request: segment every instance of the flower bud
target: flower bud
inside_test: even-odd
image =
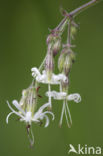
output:
[[[68,75],[70,70],[72,66],[72,64],[75,59],[75,54],[74,53],[70,48],[66,47],[62,50],[62,51],[58,61],[58,67],[60,71],[61,72],[62,72],[67,76]]]
[[[55,40],[56,36],[55,38],[55,35],[51,34],[49,34],[47,38],[46,43],[48,44]]]
[[[55,42],[53,46],[53,56],[56,56],[61,47],[61,39],[59,37]]]
[[[52,50],[53,56],[56,56],[61,47],[61,37],[56,34],[50,34],[47,38],[47,42],[48,46],[50,43],[52,46]]]
[[[70,56],[71,55],[67,54],[66,55],[63,67],[63,71],[65,74],[67,76],[70,70],[72,65],[72,61]]]

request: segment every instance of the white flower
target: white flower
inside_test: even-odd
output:
[[[55,84],[53,85],[60,84],[61,80],[65,82],[67,79],[65,75],[64,74],[60,74],[56,75],[53,73],[52,74],[51,80],[48,80],[48,77],[45,70],[42,71],[42,75],[37,68],[33,68],[31,69],[32,73],[32,76],[37,79],[35,80],[41,83],[50,84]]]
[[[46,121],[45,126],[46,128],[49,124],[49,119],[47,115],[47,114],[51,114],[53,118],[51,119],[54,120],[54,114],[52,112],[48,111],[43,112],[43,110],[47,107],[48,107],[49,104],[47,103],[41,106],[38,111],[33,114],[29,109],[29,111],[25,111],[22,109],[20,104],[15,100],[11,103],[17,108],[18,111],[15,111],[11,106],[7,100],[7,102],[8,106],[12,112],[11,112],[7,115],[6,122],[7,124],[8,122],[8,118],[9,120],[10,115],[14,114],[13,113],[20,117],[20,121],[24,121],[29,124],[31,125],[31,122],[35,122],[36,123],[40,122],[41,119],[42,121],[45,117]]]
[[[71,101],[72,100],[77,103],[79,103],[81,101],[81,97],[80,94],[76,93],[68,95],[67,94],[66,92],[60,92],[52,91],[48,91],[47,93],[46,91],[46,96],[51,97],[52,97],[56,100],[63,100],[63,105],[61,114],[60,123],[60,127],[62,125],[63,117],[65,112],[65,115],[68,127],[70,128],[72,123],[71,113],[70,112],[67,101]],[[69,121],[70,119],[70,123]]]
[[[46,71],[47,70],[43,70],[41,75],[40,71],[35,67],[31,69],[32,73],[32,75],[36,80],[37,82],[41,83],[48,84],[48,91],[51,92],[51,85],[58,85],[59,84],[60,86],[62,80],[64,83],[67,79],[67,78],[64,74],[60,74],[56,75],[53,73],[52,74],[51,79],[48,79],[48,77]],[[48,101],[50,109],[52,107],[51,100],[51,96],[49,96],[49,100]]]

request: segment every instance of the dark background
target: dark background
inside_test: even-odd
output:
[[[70,93],[80,93],[82,97],[82,102],[78,104],[71,102],[70,106],[73,122],[72,128],[68,129],[65,118],[61,129],[58,126],[62,105],[62,102],[55,101],[53,104],[53,111],[55,114],[56,118],[54,122],[52,122],[48,128],[40,127],[33,123],[33,130],[35,138],[35,147],[32,149],[30,149],[24,123],[17,122],[15,115],[11,116],[8,126],[5,121],[7,115],[10,111],[6,103],[6,100],[9,100],[10,104],[13,99],[19,100],[21,96],[22,89],[27,88],[32,80],[30,69],[34,66],[40,67],[39,66],[45,55],[46,51],[46,38],[49,32],[47,28],[54,28],[60,21],[63,17],[61,15],[59,10],[60,6],[61,6],[67,10],[70,11],[74,9],[88,1],[86,0],[12,0],[1,0],[0,3],[0,73],[0,155],[15,156],[31,156],[35,155],[42,156],[51,156],[56,155],[63,156],[67,156],[70,143],[77,147],[78,144],[92,146],[103,146],[103,2],[99,3],[91,8],[90,8],[79,15],[75,20],[80,24],[80,28],[78,31],[75,42],[76,46],[75,50],[77,53],[77,61],[73,66],[72,71],[70,77]],[[45,98],[42,98],[41,102],[45,104]],[[42,86],[41,92],[43,92],[44,86]]]

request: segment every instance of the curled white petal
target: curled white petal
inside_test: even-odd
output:
[[[67,98],[67,100],[71,101],[72,100],[73,100],[77,103],[81,102],[81,98],[80,94],[76,93],[72,94],[70,94]]]
[[[39,70],[35,67],[31,69],[32,73],[33,78],[34,77],[37,76],[41,75],[40,74]]]
[[[40,108],[35,114],[33,118],[33,121],[37,121],[40,120],[38,119],[43,120],[45,116],[46,120],[45,126],[46,128],[49,124],[49,119],[47,115],[45,114],[49,114],[52,115],[52,120],[54,120],[54,118],[55,118],[53,113],[49,111],[42,112],[44,108],[46,108],[47,107],[49,103],[45,104],[42,106]]]
[[[67,78],[66,77],[64,74],[60,74],[56,75],[54,73],[52,78],[54,78],[52,79],[58,82],[62,80],[65,82]]]
[[[48,83],[46,75],[38,75],[36,78],[37,81],[41,83]]]
[[[10,105],[8,101],[7,102],[8,106],[13,113],[21,117],[22,118],[24,118],[24,116],[20,114],[20,113],[15,111]]]
[[[35,120],[33,121],[38,120],[40,113],[38,110],[34,115],[33,120]]]
[[[54,118],[55,118],[53,113],[49,111],[48,111],[41,113],[39,117],[42,121],[43,120],[45,116],[46,120],[45,126],[46,128],[49,124],[49,119],[47,115],[45,114],[51,114],[52,116],[52,120],[54,120]]]
[[[41,114],[43,115],[48,114],[52,115],[52,119],[53,121],[55,117],[53,113],[49,111],[46,111]]]
[[[8,121],[9,117],[15,112],[11,112],[7,115],[6,120],[7,125],[8,123]]]
[[[43,120],[45,117],[46,121],[44,128],[45,126],[45,128],[48,127],[49,123],[49,119],[47,115],[43,114],[41,114],[40,119],[41,120]]]
[[[49,119],[47,115],[43,116],[46,118],[45,128],[48,127],[49,123]]]
[[[45,108],[49,106],[49,103],[45,103],[47,104],[42,105],[39,109],[34,115],[33,119],[36,120],[38,119]]]
[[[46,72],[47,71],[43,70],[41,75],[39,71],[37,68],[33,68],[31,69],[32,73],[32,76],[37,78],[36,79],[36,80],[41,83],[50,84],[60,84],[61,79],[62,81],[66,81],[67,78],[66,77],[64,74],[59,74],[57,75],[53,73],[51,77],[51,80],[48,81],[48,77]]]
[[[50,97],[50,96],[57,100],[61,100],[66,98],[67,94],[66,92],[59,92],[53,91],[49,92],[50,91],[46,92],[46,96]]]
[[[39,108],[38,112],[39,111],[41,114],[42,112],[45,108],[49,106],[49,103],[47,103],[43,105]]]

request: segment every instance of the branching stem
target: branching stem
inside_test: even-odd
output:
[[[66,19],[67,21],[69,16],[70,19],[75,17],[80,13],[88,8],[92,6],[98,2],[102,1],[100,0],[92,0],[87,3],[74,10],[69,13],[67,13],[58,26],[54,29],[55,31],[60,29],[60,28],[66,21]]]

